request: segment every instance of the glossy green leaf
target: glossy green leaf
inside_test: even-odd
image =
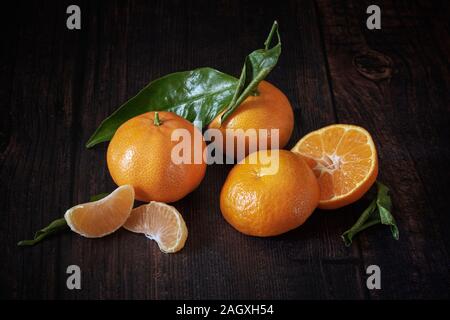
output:
[[[51,235],[52,235],[68,228],[67,222],[64,218],[60,218],[60,219],[55,220],[52,222],[46,227],[36,232],[34,238],[29,240],[24,240],[21,241],[16,245],[21,246],[32,246],[39,242],[40,242]]]
[[[279,34],[277,21],[274,21],[273,25],[265,42],[264,41],[265,48],[254,51],[247,56],[234,94],[230,104],[220,118],[221,124],[250,94],[257,94],[257,86],[270,72],[276,65],[281,52],[281,39]],[[270,48],[272,41],[275,34],[276,34],[276,44]]]
[[[377,182],[377,196],[370,204],[357,221],[350,229],[343,233],[342,238],[346,246],[350,246],[354,236],[367,228],[377,224],[389,225],[393,236],[397,241],[399,238],[399,232],[394,218],[391,213],[392,205],[391,198],[389,194],[389,190],[387,186],[380,182]]]
[[[389,188],[385,185],[380,182],[377,182],[378,191],[377,202],[376,202],[379,213],[380,218],[380,222],[385,225],[389,225],[393,236],[397,241],[399,238],[399,233],[397,225],[395,220],[392,214],[391,215],[392,205],[391,198],[389,194]]]
[[[126,102],[107,118],[105,119],[90,138],[86,145],[89,148],[101,142],[109,141],[121,124],[138,115],[151,111],[171,111],[192,122],[197,125],[201,122],[204,127],[208,124],[230,103],[238,81],[236,78],[211,68],[200,68],[190,71],[172,73],[151,82],[135,96]]]
[[[343,233],[342,238],[346,246],[350,246],[352,242],[353,237],[358,233],[371,226],[379,223],[377,217],[372,215],[376,209],[376,198],[370,204],[364,211],[358,219],[356,223],[348,230]]]

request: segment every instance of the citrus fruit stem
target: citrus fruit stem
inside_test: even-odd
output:
[[[277,33],[278,29],[278,22],[275,20],[272,26],[268,36],[265,42],[264,41],[265,50],[269,50],[272,40],[273,37],[276,31]]]
[[[154,123],[155,126],[159,126],[161,125],[161,121],[160,121],[158,112],[155,112]]]
[[[66,221],[64,217],[63,218],[57,219],[52,222],[46,227],[36,232],[34,238],[29,240],[24,240],[21,241],[16,245],[21,246],[30,246],[34,245],[43,240],[51,235],[59,232],[63,230],[67,229],[68,226]]]

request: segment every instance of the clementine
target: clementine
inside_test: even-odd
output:
[[[303,224],[316,208],[320,197],[319,185],[312,171],[300,155],[284,150],[255,151],[233,167],[228,176],[222,189],[220,197],[220,208],[225,219],[237,230],[248,235],[264,237],[282,234]],[[274,160],[277,165],[273,166]]]
[[[195,189],[200,183],[205,175],[206,165],[202,155],[196,157],[195,152],[203,152],[206,146],[200,131],[191,123],[183,118],[171,112],[153,112],[140,115],[129,120],[120,126],[113,137],[108,147],[107,154],[107,163],[110,174],[117,185],[129,184],[133,186],[136,194],[136,199],[147,202],[151,201],[174,202],[184,197]],[[186,129],[190,136],[191,154],[188,161],[181,163],[175,163],[172,158],[172,149],[180,142],[171,140],[172,133],[178,129]],[[201,140],[199,149],[195,139],[196,135]]]
[[[326,209],[336,209],[352,203],[361,198],[370,188],[376,180],[378,172],[378,163],[377,152],[372,137],[365,129],[354,125],[336,124],[331,125],[310,133],[303,137],[294,147],[291,151],[298,153],[304,158],[313,170],[319,182],[321,191],[321,195],[319,203],[319,208]]]
[[[257,133],[256,137],[257,149],[252,151],[264,149],[271,149],[271,142],[270,129],[279,129],[279,148],[283,148],[287,143],[292,133],[294,125],[294,120],[293,111],[288,99],[278,88],[266,81],[261,81],[258,86],[256,95],[251,95],[245,99],[223,123],[220,123],[220,118],[223,112],[218,116],[209,124],[209,128],[219,129],[222,133],[223,139],[223,149],[226,155],[226,129],[231,129],[235,130],[240,129],[243,131],[235,131],[234,140],[234,157],[236,157],[236,147],[239,139],[245,140],[245,156],[249,154],[250,150],[250,145],[249,136],[243,134],[250,129],[256,129]],[[258,129],[265,129],[269,131],[266,147],[262,147],[259,138]]]

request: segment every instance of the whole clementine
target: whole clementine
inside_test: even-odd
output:
[[[258,86],[256,94],[246,98],[223,123],[220,123],[220,117],[223,113],[218,116],[209,124],[208,128],[215,128],[221,131],[223,138],[223,149],[226,155],[226,129],[234,129],[234,157],[236,157],[236,150],[237,142],[240,135],[245,142],[245,156],[250,153],[250,145],[249,136],[244,134],[242,131],[246,131],[250,129],[256,129],[257,137],[257,149],[252,151],[267,149],[271,149],[271,140],[270,131],[268,137],[266,147],[260,145],[258,129],[279,129],[279,148],[283,148],[287,143],[292,133],[294,125],[294,120],[293,111],[288,99],[278,88],[266,81],[261,81]]]
[[[220,197],[220,208],[225,219],[237,230],[248,235],[264,237],[282,234],[303,224],[318,205],[320,194],[319,186],[313,172],[300,155],[284,150],[269,150],[254,152],[233,167],[228,176],[222,189]]]
[[[114,135],[108,147],[107,154],[107,163],[110,174],[117,185],[131,184],[134,188],[136,199],[147,202],[151,201],[172,202],[179,200],[194,190],[200,183],[205,175],[206,165],[202,157],[195,157],[194,152],[203,152],[206,146],[200,131],[190,122],[171,112],[153,112],[140,115],[129,120],[120,126]],[[183,163],[174,162],[172,158],[172,149],[180,142],[172,140],[172,133],[179,128],[190,134],[191,151],[190,160]],[[199,137],[201,149],[200,151],[194,137]]]

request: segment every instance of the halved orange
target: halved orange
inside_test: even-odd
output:
[[[161,202],[154,201],[136,208],[132,210],[130,216],[123,227],[128,230],[137,233],[144,233],[148,238],[156,241],[161,251],[168,253],[173,253],[179,251],[184,247],[188,234],[187,228],[182,216],[174,207]]]
[[[310,133],[303,137],[291,150],[302,155],[313,170],[319,182],[321,190],[321,195],[318,207],[324,209],[336,209],[352,203],[361,198],[370,188],[376,180],[378,173],[378,165],[377,152],[372,138],[368,131],[361,127],[353,125],[339,124],[331,125]]]
[[[121,227],[129,217],[134,201],[134,189],[130,184],[119,187],[106,197],[100,200],[75,206],[65,212],[64,216],[67,223],[73,231],[85,237],[92,238],[102,237],[112,233]]]

